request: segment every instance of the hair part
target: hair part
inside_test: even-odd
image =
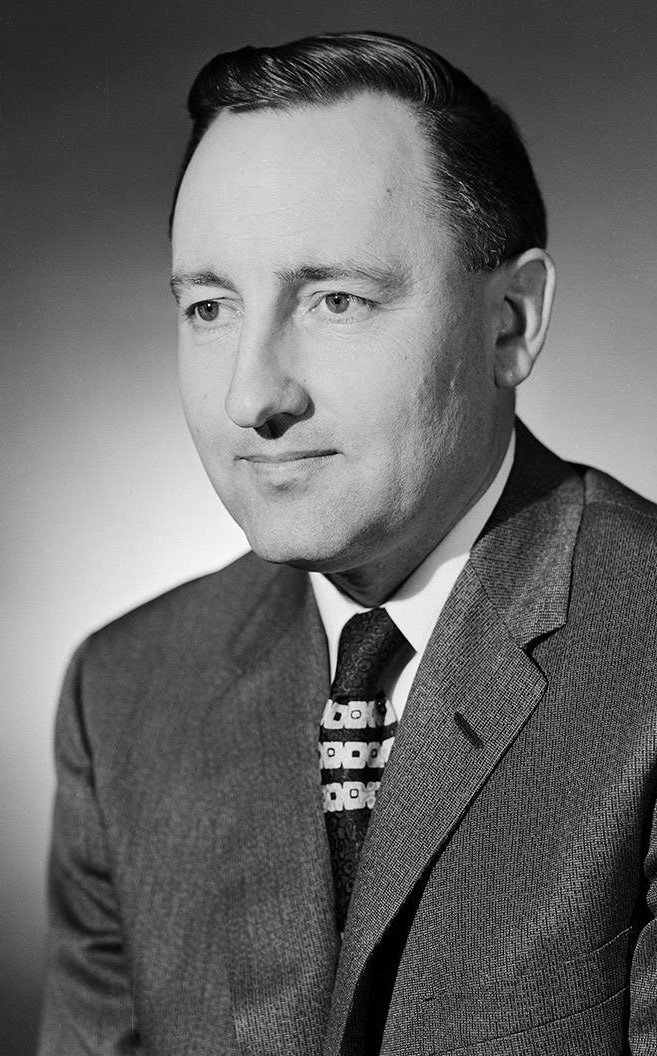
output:
[[[322,34],[272,48],[245,48],[215,56],[199,73],[187,98],[192,130],[176,185],[171,215],[172,221],[180,185],[195,150],[215,119],[224,111],[239,113],[265,109],[286,110],[308,105],[325,106],[370,90],[405,101],[414,112],[426,143],[435,181],[435,202],[449,226],[463,265],[470,271],[487,271],[532,247],[546,248],[547,228],[545,208],[532,166],[518,129],[509,114],[463,73],[432,50],[395,36],[375,32]]]

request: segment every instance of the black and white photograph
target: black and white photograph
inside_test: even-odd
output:
[[[207,1],[10,3],[0,16],[2,459],[2,679],[0,757],[0,1052],[22,1056],[656,1056],[657,1035],[657,13],[649,0],[529,0],[520,6],[498,0],[261,0],[236,7]]]

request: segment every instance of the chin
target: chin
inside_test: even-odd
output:
[[[282,541],[263,540],[262,538],[252,538],[247,534],[247,539],[252,551],[263,560],[273,564],[284,564],[310,571],[314,570],[321,571],[332,563],[331,559],[334,555],[324,553],[313,545],[303,546],[299,544],[293,545],[290,540]]]
[[[334,571],[343,564],[345,557],[345,546],[337,546],[335,538],[323,535],[321,531],[316,529],[305,532],[296,525],[294,529],[271,531],[251,530],[243,528],[252,551],[263,560],[275,564],[285,564],[309,571]]]

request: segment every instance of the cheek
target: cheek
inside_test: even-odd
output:
[[[435,487],[436,478],[451,472],[452,465],[459,460],[473,415],[477,413],[472,390],[472,372],[467,362],[467,351],[450,345],[445,334],[426,336],[423,357],[408,352],[405,358],[405,370],[401,372],[390,395],[389,440],[391,456],[400,484],[400,499],[416,500]]]
[[[450,410],[450,406],[454,398],[454,379],[444,352],[437,343],[433,345],[428,342],[424,347],[428,349],[422,357],[407,355],[405,374],[399,378],[397,389],[399,418],[402,434],[425,450],[436,444]]]
[[[225,400],[229,379],[218,357],[201,353],[181,351],[179,358],[179,385],[184,412],[191,432],[196,442],[210,441],[213,434],[223,433],[228,421],[225,409]]]
[[[367,405],[372,413],[361,415],[363,449],[367,452],[363,467],[366,479],[362,486],[369,490],[370,495],[377,493],[384,498],[391,512],[396,510],[401,514],[413,505],[426,489],[426,478],[432,475],[441,446],[441,426],[444,416],[442,389],[435,376],[421,375],[408,369],[397,374],[392,383],[382,390],[381,385],[370,385],[367,394]]]

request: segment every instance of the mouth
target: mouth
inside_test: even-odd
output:
[[[255,452],[239,456],[236,461],[242,465],[255,484],[269,492],[272,488],[276,493],[285,492],[296,492],[297,487],[304,488],[311,485],[338,452],[334,449],[307,449],[268,453]]]
[[[246,461],[253,464],[267,466],[269,465],[274,466],[325,458],[338,453],[333,449],[304,450],[285,452],[274,454],[257,453],[246,455],[238,456],[238,460]]]

